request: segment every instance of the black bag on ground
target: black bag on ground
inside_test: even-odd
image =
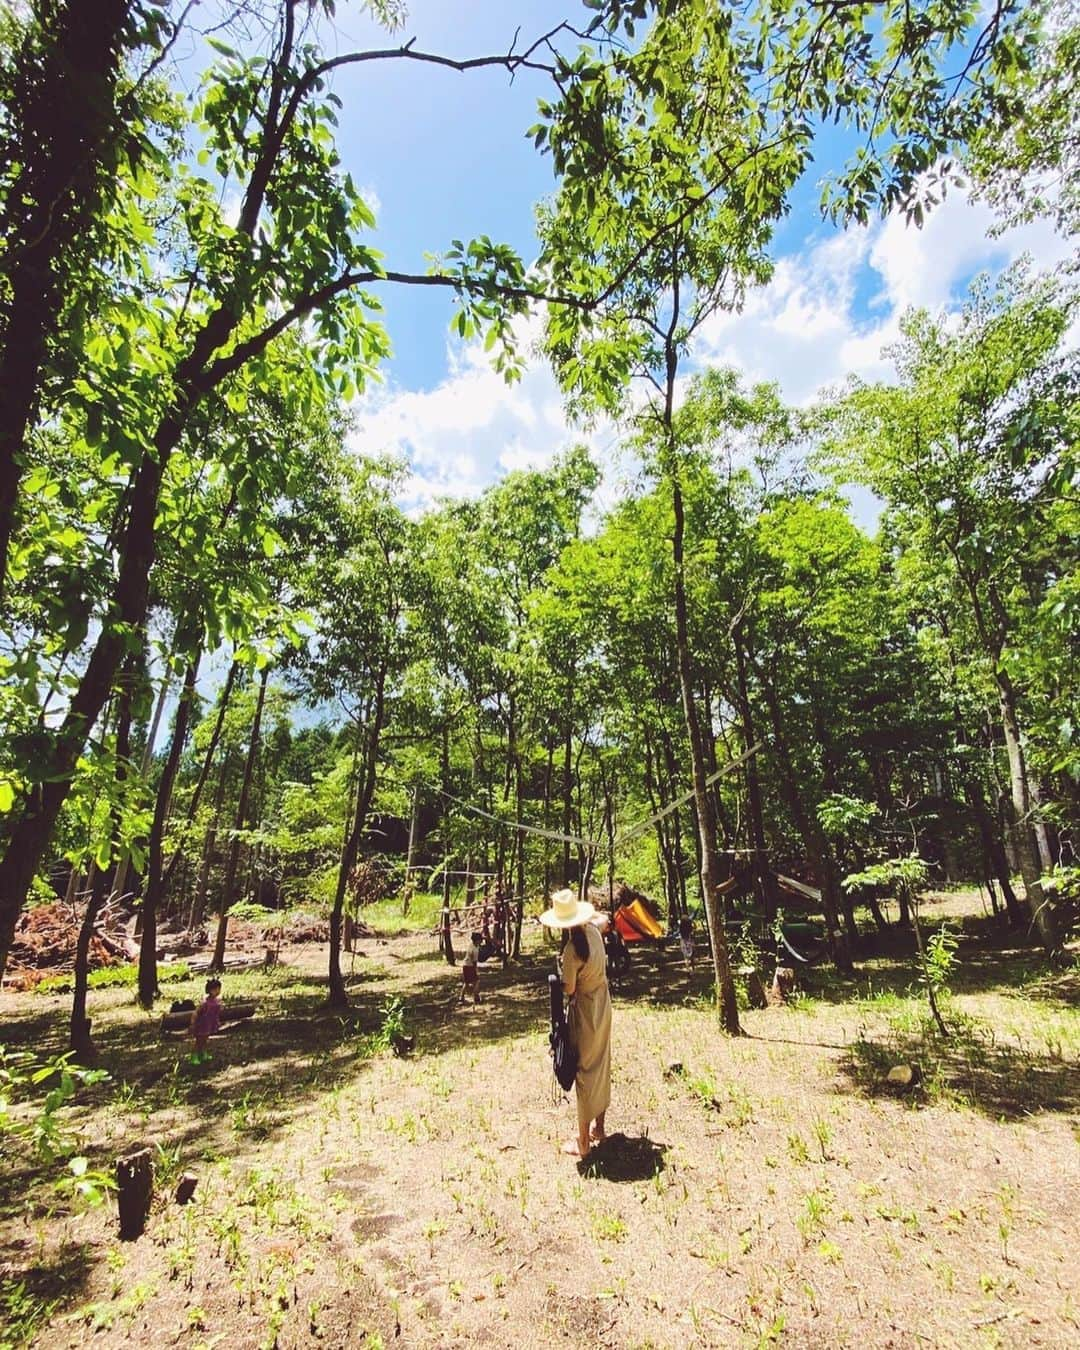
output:
[[[551,1008],[551,1029],[549,1035],[549,1042],[555,1076],[563,1091],[569,1091],[575,1081],[578,1064],[578,1054],[571,1042],[564,1007],[561,981],[557,975],[552,974],[548,977]]]

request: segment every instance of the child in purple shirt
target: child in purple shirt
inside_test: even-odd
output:
[[[192,1058],[192,1063],[202,1063],[208,1061],[211,1057],[207,1044],[209,1037],[219,1030],[221,1018],[221,1005],[219,997],[222,988],[220,979],[212,978],[205,984],[205,991],[207,996],[192,1016],[190,1034],[194,1037],[196,1048]]]

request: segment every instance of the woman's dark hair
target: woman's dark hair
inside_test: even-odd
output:
[[[590,952],[588,941],[583,925],[577,925],[564,930],[571,942],[578,957],[583,961],[588,960]]]

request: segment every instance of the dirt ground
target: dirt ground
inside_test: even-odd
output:
[[[439,959],[428,935],[365,940],[348,982],[354,1011],[346,1018],[323,1008],[323,946],[288,946],[277,969],[227,976],[225,999],[255,998],[260,1015],[216,1040],[212,1064],[197,1068],[120,989],[94,993],[91,1010],[110,1081],[88,1090],[74,1115],[96,1167],[143,1143],[155,1148],[159,1196],[143,1238],[121,1244],[113,1205],[67,1214],[39,1174],[11,1167],[0,1181],[0,1286],[8,1287],[5,1345],[238,1347],[691,1346],[1074,1346],[1080,1342],[1080,973],[1048,976],[1033,952],[998,933],[970,897],[942,897],[927,916],[966,916],[947,1045],[928,1038],[906,941],[862,964],[856,981],[840,984],[815,971],[794,1006],[744,1013],[744,1037],[724,1037],[708,1004],[709,975],[701,962],[692,975],[669,950],[634,951],[632,971],[615,993],[611,1138],[584,1163],[558,1151],[573,1131],[573,1106],[555,1090],[546,1050],[546,975],[553,955],[533,929],[521,965],[482,971],[482,1005],[458,1007],[459,975]],[[0,1024],[7,1044],[62,1048],[65,997],[28,994],[0,996]],[[388,998],[400,997],[416,1050],[400,1059],[379,1044]],[[882,1081],[894,1063],[917,1063],[923,1081],[898,1097]],[[180,1208],[171,1195],[181,1171],[199,1176],[194,1202]],[[195,981],[168,987],[169,998],[197,995]]]

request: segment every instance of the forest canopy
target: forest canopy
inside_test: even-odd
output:
[[[505,51],[454,58],[404,40],[402,6],[372,2],[386,45],[356,52],[342,47],[333,0],[221,0],[212,14],[165,0],[62,2],[6,9],[0,36],[0,970],[27,905],[78,894],[88,934],[111,896],[139,912],[141,1001],[154,1002],[159,923],[196,929],[216,914],[215,962],[224,961],[232,905],[310,909],[330,916],[329,999],[347,1002],[339,963],[345,924],[363,895],[426,888],[489,887],[524,909],[557,885],[626,885],[657,900],[668,921],[703,913],[725,1026],[739,1027],[728,950],[728,882],[773,931],[785,876],[818,892],[824,946],[845,971],[905,859],[941,881],[973,879],[1055,959],[1066,943],[1078,877],[1071,842],[1080,820],[1076,275],[1024,265],[975,280],[959,314],[908,312],[885,383],[848,382],[807,407],[787,407],[779,389],[695,360],[695,338],[714,315],[735,312],[771,274],[775,234],[830,127],[845,151],[820,186],[820,211],[841,224],[900,214],[916,230],[963,176],[1006,216],[1046,216],[1068,230],[1075,196],[1074,19],[1064,6],[917,0],[873,6],[780,0],[592,0],[543,33],[517,35]],[[557,175],[529,258],[487,236],[445,240],[433,221],[430,271],[399,271],[374,207],[338,154],[338,126],[357,113],[334,91],[340,72],[379,63],[530,74],[548,90],[520,123]],[[350,438],[351,402],[393,358],[381,314],[398,290],[443,291],[457,337],[481,341],[508,380],[521,376],[530,315],[572,413],[611,416],[638,472],[625,492],[601,491],[603,467],[582,444],[560,447],[547,468],[513,470],[476,497],[405,510],[402,461]],[[869,534],[848,506],[851,484],[872,490],[881,518]],[[175,53],[192,35],[202,64],[196,81]]]

